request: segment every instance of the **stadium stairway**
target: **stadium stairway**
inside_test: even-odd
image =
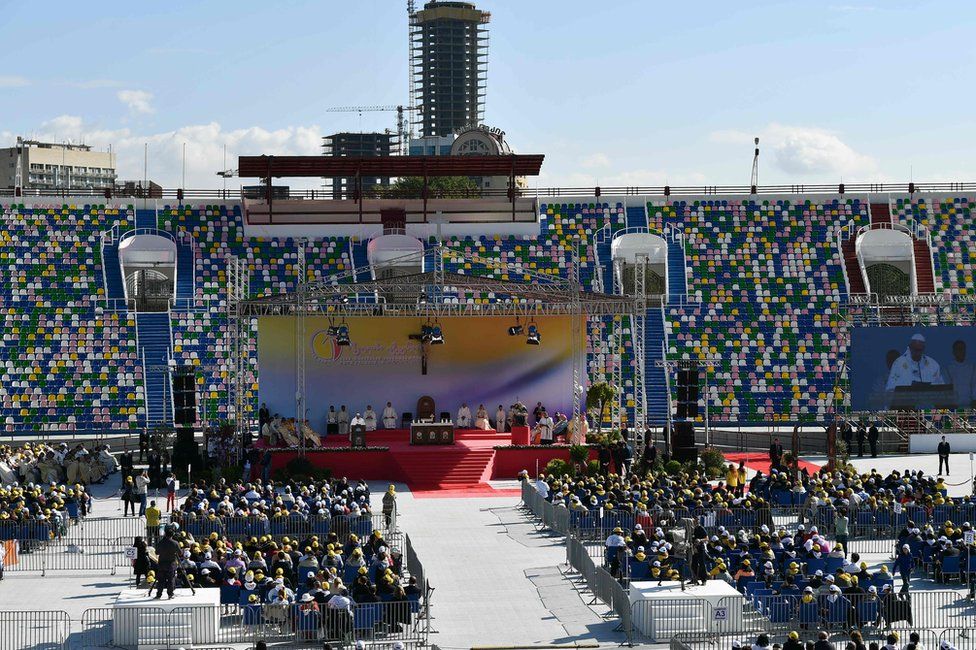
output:
[[[916,276],[917,292],[922,294],[935,292],[934,276],[931,251],[926,239],[915,238],[913,242],[914,251],[914,261]]]
[[[668,281],[668,301],[673,303],[682,301],[687,296],[687,291],[685,269],[685,253],[680,242],[669,239],[667,243],[668,247],[667,267]]]
[[[157,217],[155,209],[137,209],[135,212],[135,225],[137,229],[147,228],[152,229],[157,229]]]
[[[105,289],[106,297],[110,299],[124,299],[125,297],[119,253],[118,242],[117,239],[115,242],[104,246],[102,254],[102,262],[105,275],[105,279],[106,285]]]
[[[600,269],[599,271],[602,275],[602,292],[606,294],[614,294],[614,274],[611,245],[613,236],[612,232],[608,227],[600,230],[596,236],[596,253],[598,257]]]
[[[367,247],[368,241],[360,239],[356,240],[351,238],[349,243],[350,249],[350,255],[354,267],[357,271],[355,280],[358,282],[367,282],[372,280],[367,253]]]
[[[144,362],[147,417],[147,427],[166,422],[172,422],[171,390],[169,385],[170,377],[167,366],[171,345],[170,314],[166,312],[136,313],[137,332],[140,350],[138,351]]]
[[[494,458],[494,449],[470,449],[458,446],[420,451],[396,456],[396,463],[400,466],[402,473],[411,489],[455,489],[487,483]]]
[[[646,208],[646,203],[638,206],[627,206],[625,212],[627,228],[639,228],[648,229],[648,222]]]
[[[854,236],[844,240],[842,244],[842,252],[848,284],[848,291],[849,295],[863,294],[866,293],[866,287],[857,257],[856,250],[856,242]]]
[[[656,362],[663,359],[664,326],[662,309],[658,308],[647,309],[645,324],[644,356],[645,360],[645,387],[647,403],[647,412],[648,424],[652,426],[663,426],[667,421],[667,387],[663,368],[657,367]]]
[[[890,225],[892,222],[889,203],[871,203],[870,206],[871,224],[886,224]]]
[[[193,298],[194,290],[194,261],[192,248],[187,243],[178,243],[177,248],[177,257],[176,298],[189,300]]]

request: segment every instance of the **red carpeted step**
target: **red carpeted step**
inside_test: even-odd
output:
[[[494,450],[460,450],[456,447],[442,449],[420,450],[413,453],[398,455],[397,460],[411,489],[420,488],[431,488],[439,486],[473,486],[482,484],[494,459]]]
[[[917,288],[919,293],[935,293],[934,279],[932,265],[931,251],[926,241],[921,239],[917,239],[913,241],[915,265]]]
[[[890,225],[892,223],[890,211],[890,207],[888,203],[870,203],[871,224],[886,224]]]
[[[862,294],[866,293],[866,289],[856,253],[856,245],[854,239],[847,239],[842,243],[844,261],[848,282],[848,288],[849,294]]]

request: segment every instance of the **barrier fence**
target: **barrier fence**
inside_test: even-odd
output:
[[[114,575],[120,567],[129,567],[131,563],[126,556],[126,549],[131,546],[131,540],[127,543],[121,543],[117,540],[93,539],[86,540],[53,540],[38,547],[21,548],[17,542],[8,542],[8,551],[4,561],[4,570],[11,572],[38,572],[45,576],[48,572],[92,571],[107,571]]]
[[[332,532],[336,533],[340,540],[344,540],[350,534],[355,534],[361,538],[368,537],[375,530],[390,532],[397,531],[396,516],[395,510],[390,521],[382,514],[374,514],[363,516],[353,516],[339,515],[331,517],[312,516],[314,517],[287,516],[267,518],[255,517],[218,517],[192,518],[184,516],[174,516],[173,521],[179,523],[185,530],[196,538],[208,536],[213,533],[235,540],[268,535],[275,537],[301,537],[315,535],[326,537]]]
[[[53,649],[65,649],[71,632],[71,622],[67,613],[62,611],[0,611],[0,650],[20,650],[24,648]]]
[[[341,645],[361,640],[368,644],[382,644],[386,646],[398,641],[408,645],[426,645],[429,633],[428,618],[421,616],[421,603],[416,600],[357,604],[347,609],[333,609],[315,604],[259,604],[226,607],[218,606],[181,607],[168,610],[160,607],[100,608],[85,610],[81,622],[82,647],[135,647],[174,648],[218,644],[253,644],[260,640],[269,642],[320,646],[326,642]],[[64,612],[47,612],[62,615],[54,620],[63,621],[69,631],[72,623]],[[0,634],[9,627],[0,616]],[[25,644],[10,647],[31,647]]]

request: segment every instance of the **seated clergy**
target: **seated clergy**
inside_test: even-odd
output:
[[[367,431],[375,431],[377,428],[377,413],[373,410],[371,405],[367,405],[367,409],[364,413],[365,426]]]
[[[392,407],[392,403],[388,401],[383,411],[382,416],[383,425],[385,429],[392,429],[396,427],[397,421],[397,411]]]
[[[456,425],[460,428],[467,428],[471,426],[471,413],[469,408],[466,403],[462,403],[462,404],[458,411]]]

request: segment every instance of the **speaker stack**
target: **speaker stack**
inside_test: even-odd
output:
[[[698,415],[699,383],[699,371],[695,368],[690,370],[679,370],[677,373],[677,379],[676,386],[677,390],[676,411],[675,416],[679,419],[695,419]]]
[[[192,427],[196,422],[197,417],[196,406],[195,373],[191,366],[179,366],[174,369],[172,378],[174,409],[174,420],[177,427]]]
[[[174,408],[174,422],[177,429],[172,458],[173,471],[182,476],[188,466],[200,468],[199,450],[195,441],[193,428],[197,419],[195,382],[196,374],[193,366],[175,366],[172,373],[172,389]]]
[[[672,433],[672,458],[682,463],[690,461],[697,462],[698,452],[695,442],[695,428],[692,422],[683,421],[674,423]]]

